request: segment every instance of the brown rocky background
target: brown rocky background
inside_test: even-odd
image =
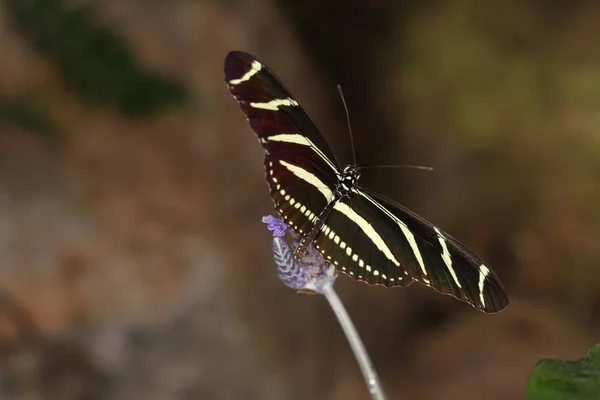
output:
[[[531,367],[543,357],[580,358],[600,337],[600,46],[600,8],[595,1],[454,1],[396,2],[389,0],[272,1],[116,0],[76,1],[40,0],[3,0],[0,4],[0,399],[368,399],[368,394],[349,348],[323,297],[298,295],[278,282],[270,254],[270,237],[259,218],[273,212],[263,178],[262,151],[223,82],[223,58],[233,48],[254,53],[276,70],[316,122],[342,160],[351,161],[344,114],[334,85],[341,83],[348,99],[359,164],[417,164],[435,166],[435,172],[404,170],[366,170],[362,184],[397,199],[466,242],[488,260],[507,287],[511,303],[503,313],[485,316],[464,304],[417,285],[397,290],[369,287],[341,276],[336,286],[362,336],[391,399],[520,399]],[[94,101],[100,91],[128,83],[117,75],[84,95],[74,82],[80,73],[94,81],[95,69],[65,72],[60,51],[87,39],[67,32],[52,43],[46,34],[69,23],[49,11],[93,6],[90,23],[117,35],[139,62],[139,67],[181,83],[190,97],[133,117],[109,101]],[[14,99],[23,99],[56,129],[48,129],[14,109]],[[95,41],[69,61],[78,66],[105,50]]]

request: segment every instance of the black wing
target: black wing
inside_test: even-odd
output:
[[[507,296],[499,280],[477,255],[457,240],[406,208],[377,194],[355,187],[350,197],[337,203],[315,241],[317,247],[324,250],[329,259],[343,271],[356,279],[372,284],[381,284],[387,286],[404,286],[414,280],[464,301],[485,312],[498,312],[508,304]]]
[[[314,124],[298,103],[271,70],[263,63],[252,55],[234,50],[228,54],[225,60],[225,80],[231,93],[237,100],[266,152],[265,165],[267,179],[275,206],[283,218],[300,234],[310,231],[317,216],[333,198],[332,189],[339,176],[339,166],[331,150]]]

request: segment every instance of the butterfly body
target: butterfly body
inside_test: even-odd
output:
[[[498,278],[473,251],[429,222],[401,205],[359,186],[360,171],[352,163],[342,169],[325,140],[303,109],[272,71],[254,56],[234,50],[225,58],[225,79],[230,92],[236,99],[265,151],[266,178],[275,207],[284,220],[302,237],[294,253],[295,258],[301,258],[312,244],[337,268],[357,280],[390,287],[399,286],[404,287],[416,280],[445,294],[449,294],[485,312],[498,312],[508,304],[507,296]]]
[[[313,225],[309,233],[302,236],[300,241],[294,252],[294,258],[299,260],[305,255],[308,250],[308,246],[312,245],[318,233],[322,228],[324,223],[329,215],[336,202],[341,201],[349,197],[353,188],[357,187],[358,180],[361,175],[355,165],[349,164],[344,169],[334,185],[333,196],[329,202],[313,222]]]

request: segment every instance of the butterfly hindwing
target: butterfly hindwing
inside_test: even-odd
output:
[[[382,196],[358,187],[355,192],[360,193],[361,200],[379,216],[372,219],[374,225],[385,225],[396,230],[397,242],[401,244],[397,257],[402,260],[403,267],[412,278],[445,294],[449,294],[487,312],[495,312],[504,308],[508,303],[508,299],[500,281],[494,273],[488,268],[480,257],[460,242],[405,207]]]
[[[396,230],[379,220],[380,216],[377,209],[375,209],[357,194],[352,194],[348,197],[337,201],[314,241],[315,247],[325,255],[338,269],[356,279],[371,284],[381,284],[389,287],[396,286],[406,287],[414,280],[408,274],[398,256],[402,256],[401,245],[398,241]]]

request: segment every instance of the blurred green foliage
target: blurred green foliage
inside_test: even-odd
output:
[[[43,110],[36,106],[30,101],[24,98],[0,98],[0,122],[15,126],[48,141],[54,142],[58,138],[59,129]]]
[[[600,344],[594,347],[581,359],[577,361],[570,361],[551,359],[545,359],[539,362],[534,368],[528,380],[527,387],[527,400],[539,400],[562,399],[585,400],[600,399]]]
[[[35,48],[57,66],[67,84],[86,103],[106,105],[115,109],[122,115],[135,117],[148,115],[167,105],[181,105],[189,102],[189,94],[182,83],[155,72],[147,71],[140,64],[124,41],[109,29],[94,24],[95,9],[92,2],[68,2],[61,0],[5,0],[5,4],[16,26],[25,38],[33,44]]]

